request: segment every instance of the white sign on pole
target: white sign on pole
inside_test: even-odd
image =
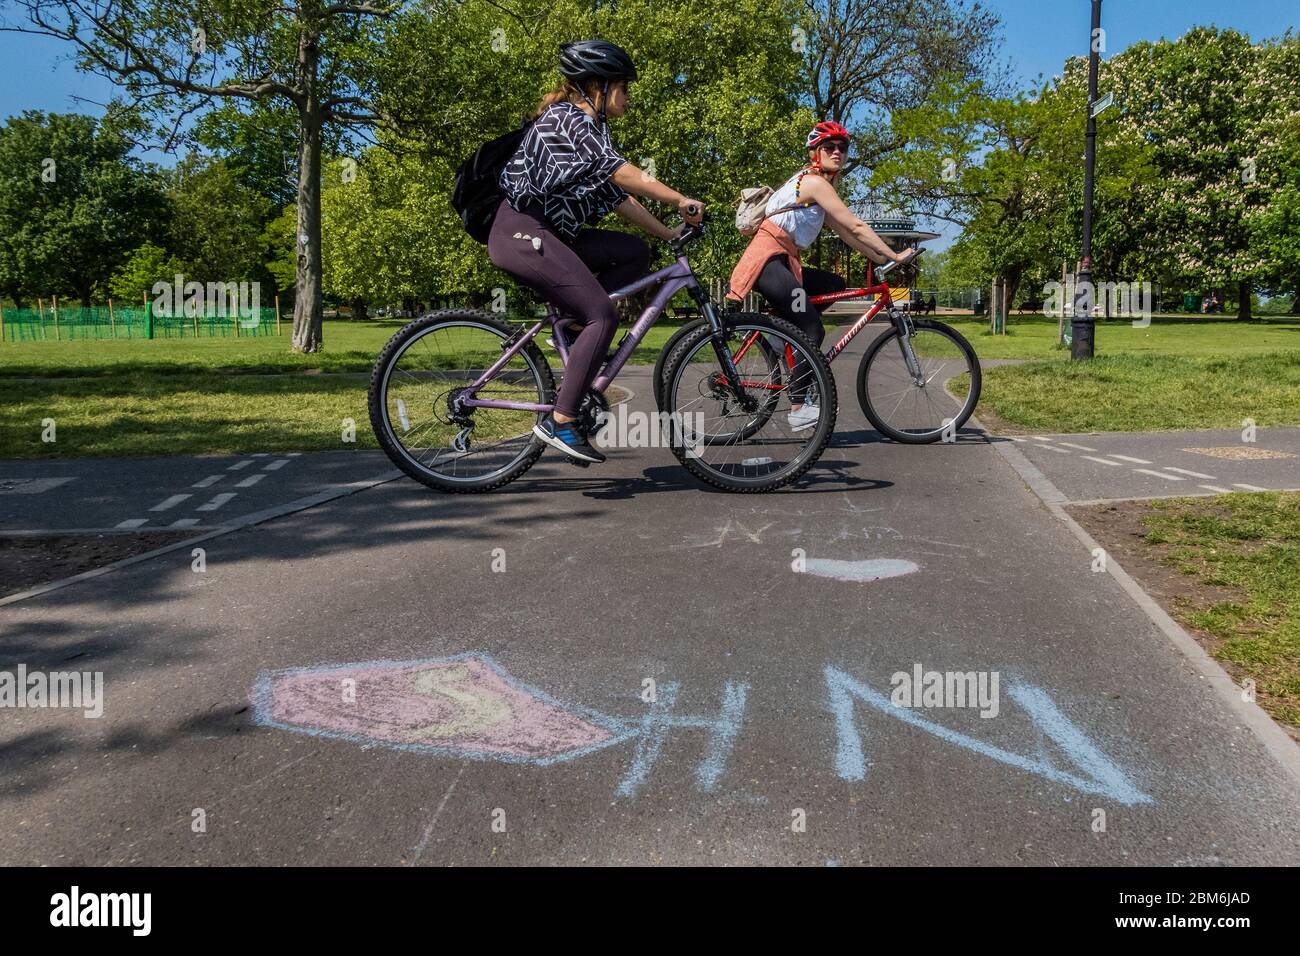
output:
[[[1093,102],[1090,113],[1091,117],[1095,118],[1104,110],[1112,104],[1114,99],[1113,92],[1104,95],[1104,96]]]

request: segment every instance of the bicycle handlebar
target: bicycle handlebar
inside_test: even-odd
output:
[[[904,262],[892,261],[876,268],[875,273],[877,277],[882,277],[896,267],[904,265],[908,265],[915,261],[925,250],[918,248],[913,251],[915,253]]]
[[[677,237],[667,241],[677,255],[683,254],[686,245],[704,233],[704,225],[712,220],[709,213],[705,212],[704,217],[701,223],[692,225],[688,224]],[[699,207],[691,203],[687,210],[693,215]]]

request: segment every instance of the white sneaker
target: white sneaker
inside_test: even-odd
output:
[[[818,406],[810,403],[804,403],[799,409],[791,411],[788,416],[789,425],[793,431],[800,431],[815,426],[819,419],[820,411]]]

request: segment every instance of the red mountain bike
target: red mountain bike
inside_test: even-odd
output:
[[[875,317],[884,311],[892,325],[869,345],[860,362],[857,375],[857,395],[864,414],[879,432],[900,443],[923,444],[954,437],[976,408],[981,388],[981,370],[973,348],[959,332],[940,322],[916,317],[896,307],[884,276],[898,264],[891,262],[873,272],[868,268],[868,286],[809,298],[813,306],[874,295],[876,300],[823,356],[830,364]],[[745,382],[746,387],[778,394],[793,375],[796,362],[792,350],[778,348],[758,331],[752,331],[734,353],[738,360],[754,349],[762,355],[763,381]],[[710,444],[742,439],[762,428],[776,407],[774,402],[764,403],[739,431],[705,437]],[[706,320],[696,319],[685,324],[667,343],[654,372],[656,395],[661,407],[664,378],[663,357],[672,353],[677,341],[696,331]],[[727,313],[726,322],[754,317],[746,313]]]

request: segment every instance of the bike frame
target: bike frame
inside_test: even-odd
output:
[[[893,302],[890,288],[887,281],[872,285],[873,269],[868,264],[868,286],[861,288],[850,289],[811,297],[807,300],[814,306],[828,304],[837,301],[859,298],[869,295],[877,295],[877,299],[853,324],[845,333],[824,355],[826,362],[831,363],[865,327],[884,309],[890,309],[891,320],[895,320],[893,314]],[[910,345],[904,344],[904,358],[914,379],[919,375],[920,370],[915,358],[910,352]],[[760,333],[754,331],[736,352],[735,359],[741,359],[757,339]],[[744,386],[754,388],[779,388],[783,386],[745,381]],[[789,368],[793,368],[794,360],[791,350],[787,344],[785,357]]]
[[[605,364],[592,385],[592,390],[603,394],[678,291],[686,289],[699,306],[715,333],[721,332],[722,322],[697,280],[683,251],[673,264],[609,294],[610,300],[616,302],[652,286],[659,285],[659,290],[625,337],[617,351]],[[463,408],[494,408],[545,413],[553,411],[555,405],[475,398],[474,393],[489,381],[534,338],[548,320],[552,323],[554,340],[564,366],[568,365],[568,343],[562,327],[572,321],[548,305],[547,315],[534,323],[530,329],[517,335],[500,358],[466,389],[460,400]],[[720,337],[715,335],[715,346],[734,387],[739,390],[741,385],[730,355]]]

